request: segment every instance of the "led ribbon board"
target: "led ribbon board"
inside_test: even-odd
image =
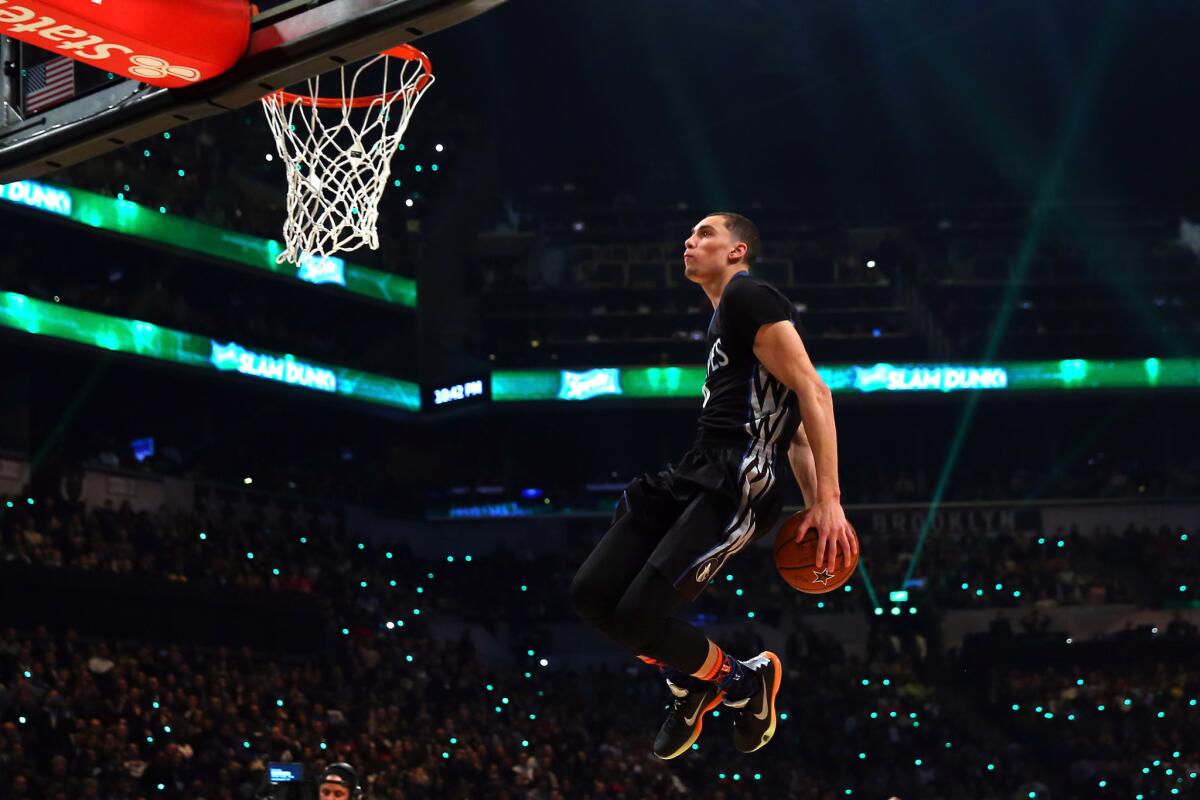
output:
[[[110,198],[83,190],[30,181],[0,184],[0,200],[88,226],[262,270],[314,284],[334,284],[342,287],[348,292],[384,302],[415,308],[417,300],[417,288],[414,280],[346,262],[336,257],[306,257],[297,264],[276,264],[275,258],[283,250],[279,243],[163,213],[127,200]]]
[[[420,389],[416,384],[370,373],[303,360],[291,355],[252,350],[234,342],[221,342],[141,321],[109,316],[31,298],[13,292],[1,292],[0,297],[0,326],[35,334],[67,340],[112,351],[145,357],[190,367],[236,373],[293,387],[415,412],[421,410]]]
[[[1200,359],[1146,359],[1111,361],[1076,359],[978,364],[909,364],[833,365],[817,368],[820,376],[835,394],[862,394],[912,392],[1005,391],[1200,387]],[[582,400],[606,396],[630,398],[700,398],[705,377],[705,367],[655,367],[647,368],[610,368],[579,372],[553,370],[499,371],[492,373],[492,397],[494,401]]]

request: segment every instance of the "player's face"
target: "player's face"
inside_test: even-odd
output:
[[[733,240],[731,231],[726,227],[724,218],[717,216],[709,216],[697,223],[684,243],[684,256],[685,276],[694,282],[703,282],[718,276],[731,262],[731,255],[739,243]]]
[[[350,793],[347,787],[334,784],[324,784],[320,787],[319,800],[349,800]]]

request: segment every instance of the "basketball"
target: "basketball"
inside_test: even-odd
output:
[[[841,588],[852,576],[858,564],[858,554],[838,552],[836,564],[830,565],[827,558],[824,569],[816,568],[816,557],[819,538],[814,529],[799,545],[795,540],[805,512],[801,511],[791,516],[781,526],[774,541],[774,560],[781,577],[794,589],[809,594],[824,594]],[[856,535],[851,527],[851,537],[857,545]]]

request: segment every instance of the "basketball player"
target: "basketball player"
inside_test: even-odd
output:
[[[673,614],[695,599],[733,556],[774,526],[782,507],[777,478],[781,458],[789,459],[808,508],[797,541],[812,527],[818,530],[816,566],[835,563],[837,553],[858,552],[840,502],[836,438],[831,393],[814,368],[793,322],[791,304],[782,293],[748,272],[761,248],[757,226],[740,214],[718,212],[701,219],[684,243],[684,275],[703,289],[715,309],[708,328],[709,354],[696,442],[674,467],[634,479],[625,489],[610,528],[573,577],[570,599],[575,612],[609,639],[662,671],[674,701],[653,745],[656,756],[669,760],[687,751],[700,735],[704,715],[722,702],[734,709],[734,744],[741,752],[754,752],[769,742],[776,728],[776,701],[783,670],[778,656],[768,651],[742,662]]]

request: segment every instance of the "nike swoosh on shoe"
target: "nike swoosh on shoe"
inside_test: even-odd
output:
[[[769,691],[767,685],[765,676],[763,676],[762,681],[763,689],[761,710],[755,713],[754,717],[760,720],[765,720],[768,715],[768,709],[769,705],[767,696]]]

